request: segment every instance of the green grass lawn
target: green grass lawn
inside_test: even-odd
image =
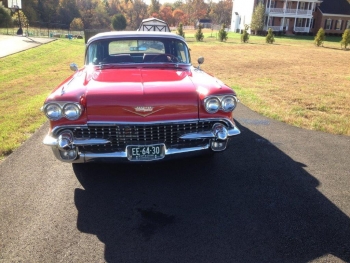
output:
[[[75,62],[82,67],[84,56],[84,40],[57,40],[39,47],[27,50],[7,57],[1,58],[0,71],[0,158],[11,153],[16,148],[32,134],[39,127],[46,121],[45,116],[39,111],[46,97],[50,92],[54,88],[67,77],[72,73],[69,68],[70,62]]]
[[[350,71],[349,62],[349,50],[342,50],[340,44],[340,38],[326,38],[323,47],[315,47],[312,37],[275,37],[276,41],[273,45],[265,43],[265,37],[255,36],[250,37],[249,43],[240,43],[240,34],[230,34],[227,42],[219,42],[205,37],[203,43],[196,42],[194,38],[187,42],[192,50],[191,54],[193,63],[196,64],[196,57],[205,56],[205,62],[200,68],[213,74],[230,86],[237,92],[241,102],[253,110],[268,117],[307,129],[322,131],[335,134],[350,135],[350,107],[348,102],[350,98],[349,89],[350,85],[349,78]]]

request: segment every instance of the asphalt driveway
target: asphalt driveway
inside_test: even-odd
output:
[[[218,262],[350,262],[350,169],[349,165],[350,147],[350,138],[300,129],[262,117],[240,104],[236,112],[237,122],[243,134],[231,140],[228,151],[216,155],[211,159],[201,157],[163,163],[123,164],[101,164],[73,165],[60,162],[54,158],[51,150],[41,144],[48,127],[47,123],[26,142],[0,165],[0,262]]]
[[[50,38],[28,38],[23,36],[1,35],[0,36],[0,58],[3,57],[29,49],[35,47],[39,46],[42,44],[48,43],[55,40],[56,39]]]

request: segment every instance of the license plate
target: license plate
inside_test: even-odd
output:
[[[147,161],[156,160],[164,158],[165,152],[165,148],[164,144],[156,144],[158,145],[132,146],[127,146],[127,156],[130,161]]]

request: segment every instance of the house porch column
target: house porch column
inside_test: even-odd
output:
[[[299,5],[299,1],[297,1],[297,3],[296,14],[298,14]]]

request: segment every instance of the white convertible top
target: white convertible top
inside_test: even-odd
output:
[[[88,46],[91,42],[98,40],[114,38],[167,38],[178,39],[184,41],[186,40],[183,37],[176,34],[167,32],[149,31],[113,31],[109,32],[106,32],[97,34],[89,39],[87,43]]]

